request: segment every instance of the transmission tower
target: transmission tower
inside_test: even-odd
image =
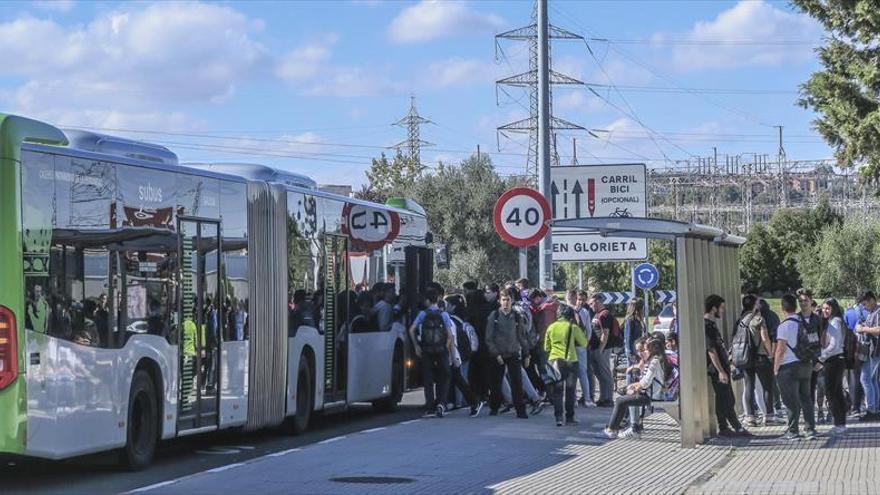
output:
[[[777,125],[778,133],[779,138],[777,159],[778,173],[778,193],[780,206],[784,208],[788,206],[788,199],[786,179],[786,153],[783,144],[783,125]]]
[[[411,95],[411,104],[410,109],[407,115],[391,125],[407,128],[407,139],[393,146],[395,150],[414,163],[421,165],[420,158],[420,151],[422,146],[433,146],[434,144],[420,139],[420,128],[422,124],[433,124],[433,122],[419,115],[415,103],[415,97]]]
[[[530,25],[518,28],[496,35],[496,60],[501,49],[500,40],[526,41],[529,48],[529,70],[525,72],[496,81],[496,97],[499,88],[507,94],[503,87],[514,87],[526,89],[529,97],[529,117],[521,120],[505,124],[497,128],[499,135],[507,137],[507,133],[528,134],[529,139],[526,168],[526,174],[531,177],[538,177],[538,110],[539,106],[538,75],[539,40],[537,12],[538,2],[536,1]],[[550,97],[550,129],[554,133],[559,130],[569,130],[586,131],[584,127],[552,115],[552,91]],[[551,64],[550,73],[550,85],[584,85],[582,81],[552,70]],[[584,40],[581,36],[550,24],[549,29],[549,39]],[[551,150],[552,166],[560,165],[554,138],[551,142]],[[498,146],[500,151],[500,138]]]

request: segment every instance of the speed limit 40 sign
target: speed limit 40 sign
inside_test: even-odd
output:
[[[516,247],[527,247],[535,244],[547,234],[552,216],[550,206],[546,199],[536,190],[521,187],[506,191],[498,200],[495,205],[493,215],[494,226],[500,237],[510,244]]]

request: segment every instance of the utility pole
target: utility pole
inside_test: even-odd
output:
[[[538,30],[538,61],[537,72],[538,94],[538,158],[539,192],[547,199],[551,188],[551,146],[552,140],[550,124],[550,74],[548,0],[538,0],[537,26]],[[552,229],[541,241],[539,245],[539,280],[542,288],[554,289]]]
[[[415,97],[411,95],[411,106],[407,115],[391,125],[407,128],[407,139],[397,144],[392,147],[413,163],[421,167],[420,156],[420,149],[424,146],[432,146],[434,144],[420,139],[420,127],[424,124],[433,124],[431,120],[421,117],[418,113],[415,103]]]
[[[539,152],[539,124],[538,120],[539,108],[539,66],[540,42],[538,17],[541,0],[536,0],[531,25],[510,30],[496,35],[496,61],[501,50],[500,40],[523,41],[529,44],[529,71],[507,77],[496,81],[496,99],[498,89],[506,93],[505,87],[523,88],[528,92],[530,117],[498,126],[497,131],[499,136],[498,145],[500,151],[500,136],[506,137],[510,134],[528,134],[529,141],[526,163],[526,176],[534,180],[538,179],[540,166],[538,158]],[[547,69],[549,73],[549,85],[584,85],[582,81],[557,72],[551,69],[549,39],[576,40],[584,41],[584,37],[545,22],[548,40],[547,49]],[[550,126],[552,131],[563,130],[587,131],[583,126],[552,116],[552,91],[549,96],[549,104]],[[553,143],[551,143],[551,165],[558,165],[558,155]]]
[[[780,207],[784,208],[788,206],[786,176],[786,155],[783,143],[783,126],[781,125],[773,126],[778,129],[778,147],[777,164],[778,186],[779,203]]]

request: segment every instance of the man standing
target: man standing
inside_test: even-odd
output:
[[[796,313],[797,301],[793,295],[789,294],[782,297],[781,304],[784,317],[777,330],[777,340],[774,363],[774,373],[777,378],[783,402],[787,409],[788,424],[786,433],[783,439],[795,441],[800,440],[798,423],[801,410],[806,424],[805,434],[807,439],[812,440],[817,438],[815,428],[815,413],[810,393],[810,383],[813,364],[808,360],[803,360],[794,352],[798,345],[798,335],[802,330],[802,321]]]
[[[426,301],[428,309],[419,312],[409,330],[409,334],[414,346],[416,354],[421,360],[423,373],[426,416],[444,417],[446,411],[445,406],[445,401],[448,396],[450,373],[450,357],[453,353],[455,327],[446,311],[439,309],[438,302],[441,296],[434,287],[429,287],[426,291]]]
[[[861,416],[861,407],[864,397],[864,391],[860,381],[861,371],[866,355],[858,351],[856,357],[852,370],[848,370],[847,380],[851,402],[851,413]],[[863,303],[864,299],[870,293],[866,293],[859,298],[858,302],[848,308],[844,314],[844,321],[848,329],[856,335],[856,339],[860,339],[860,334],[856,333],[857,326],[864,323],[867,318],[867,313],[864,308]]]
[[[590,305],[594,316],[592,320],[593,336],[589,343],[589,363],[599,383],[599,399],[595,405],[601,407],[614,407],[613,396],[614,381],[610,366],[611,349],[608,345],[616,327],[619,333],[619,324],[604,303],[601,295],[595,294],[590,298]]]
[[[527,353],[522,363],[524,351],[528,346],[522,319],[513,309],[513,302],[509,293],[503,291],[499,297],[500,307],[489,315],[486,324],[486,345],[489,355],[494,361],[491,373],[490,390],[490,415],[497,415],[502,401],[502,384],[505,373],[505,366],[509,371],[509,377],[512,397],[518,418],[527,419],[523,397],[522,375],[520,368],[524,363],[527,368],[529,364],[529,357]]]
[[[585,375],[581,380],[581,396],[578,402],[581,406],[588,407],[592,407],[595,405],[593,391],[593,378],[589,363],[589,352],[588,345],[584,347],[576,347],[579,366],[583,369],[582,374]],[[584,290],[577,291],[576,304],[576,310],[584,331],[586,340],[589,344],[593,333],[592,326],[592,316],[588,308],[589,300],[588,293]]]
[[[723,298],[714,294],[706,297],[704,318],[707,353],[707,369],[715,394],[715,410],[720,436],[745,436],[750,435],[740,423],[735,410],[735,400],[730,381],[730,366],[722,337],[716,322],[724,317],[725,311],[725,302]]]
[[[861,372],[861,383],[866,397],[867,411],[860,419],[860,421],[875,421],[880,420],[880,307],[875,296],[872,292],[866,293],[862,302],[865,309],[868,314],[864,323],[857,325],[856,331],[860,336],[860,345],[863,362]]]
[[[27,307],[27,316],[32,326],[32,330],[36,332],[45,334],[47,330],[50,307],[43,293],[43,289],[41,285],[34,285],[33,290],[33,299],[29,301]]]
[[[806,330],[812,344],[813,351],[817,357],[820,353],[822,348],[820,334],[820,316],[815,313],[814,308],[815,304],[811,290],[804,288],[800,288],[796,292],[800,308],[799,317]],[[810,390],[811,401],[817,405],[819,414],[822,415],[821,400],[817,402],[817,389],[821,388],[824,392],[824,387],[821,382],[820,371],[816,369],[816,364],[814,361],[811,373]],[[820,394],[824,397],[824,393]]]

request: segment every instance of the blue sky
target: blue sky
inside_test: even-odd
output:
[[[422,128],[422,138],[436,144],[422,151],[422,162],[459,161],[478,147],[490,153],[502,174],[522,172],[525,161],[524,140],[501,138],[498,151],[495,127],[527,115],[527,98],[515,88],[496,97],[495,80],[527,69],[527,48],[520,42],[504,42],[496,60],[495,33],[529,24],[532,1],[321,1],[271,2],[3,2],[0,7],[0,109],[68,126],[83,126],[166,144],[185,160],[259,162],[305,173],[324,183],[361,185],[371,157],[405,138],[405,130],[389,125],[407,113],[410,95],[415,95],[419,112],[436,123]],[[669,166],[673,161],[713,154],[777,153],[775,125],[784,125],[789,159],[827,159],[832,153],[811,129],[812,113],[795,106],[797,86],[819,67],[812,50],[823,34],[815,22],[795,12],[783,1],[550,1],[550,23],[586,37],[587,41],[556,41],[552,47],[554,69],[599,86],[554,89],[555,115],[593,130],[592,134],[564,132],[557,138],[563,164],[571,161],[572,138],[577,138],[579,163],[648,161],[651,166]]]

